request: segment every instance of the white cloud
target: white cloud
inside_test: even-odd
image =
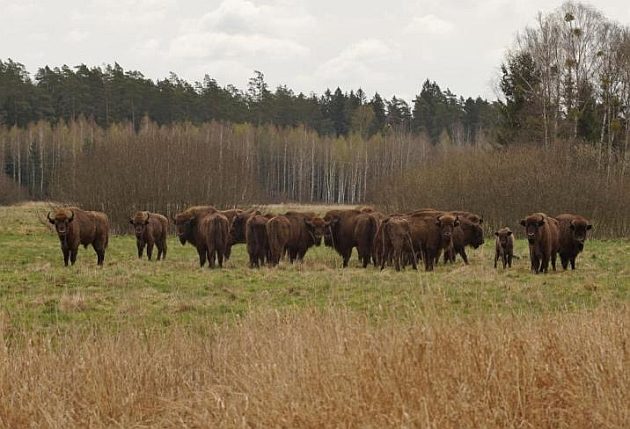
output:
[[[442,35],[446,35],[452,32],[455,28],[454,24],[439,17],[432,14],[426,14],[428,15],[414,17],[410,23],[405,28],[405,33],[410,34]]]
[[[178,36],[170,43],[169,50],[170,57],[179,58],[199,59],[216,57],[223,58],[241,58],[247,55],[264,55],[268,57],[285,59],[305,56],[309,52],[307,48],[291,40],[275,38],[258,34],[248,35],[205,32],[196,32]]]
[[[83,31],[78,29],[74,29],[72,30],[66,34],[65,39],[70,42],[74,43],[78,43],[82,42],[87,39],[88,35],[90,34],[85,31]]]

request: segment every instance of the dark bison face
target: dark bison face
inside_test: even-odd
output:
[[[336,217],[328,218],[330,217],[325,217],[324,220],[329,225],[325,229],[323,234],[324,242],[325,246],[330,247],[334,247],[334,235],[338,232],[336,232],[338,228],[340,219]]]
[[[529,244],[535,244],[539,239],[540,233],[540,229],[544,224],[545,222],[544,218],[538,217],[530,217],[521,220],[520,224],[525,227],[527,239]]]
[[[59,238],[63,239],[67,236],[70,224],[74,219],[74,212],[70,210],[68,211],[62,210],[64,211],[57,211],[52,219],[49,212],[47,216],[50,223],[54,225]]]
[[[501,247],[505,249],[507,246],[509,241],[509,237],[512,235],[512,231],[508,229],[501,229],[503,230],[496,231],[495,234],[498,237],[499,241]]]
[[[466,220],[460,221],[460,227],[461,227],[467,242],[476,249],[484,243],[484,237],[483,230],[480,224],[474,223]]]
[[[175,221],[176,232],[180,242],[183,246],[189,240],[192,234],[193,226],[193,219],[183,219],[176,216]]]
[[[311,219],[304,219],[305,224],[308,232],[312,239],[314,245],[319,246],[321,245],[322,238],[326,233],[327,230],[330,230],[330,222],[328,222],[319,217],[315,217]]]
[[[573,220],[570,225],[570,229],[572,234],[573,241],[575,242],[580,250],[583,250],[584,244],[587,237],[587,231],[592,229],[592,225],[585,222],[581,220]]]
[[[148,224],[149,224],[149,220],[150,214],[147,213],[145,217],[144,215],[138,216],[130,219],[130,224],[132,224],[134,228],[134,232],[137,238],[141,238],[143,236]]]
[[[442,240],[447,242],[452,240],[452,237],[454,228],[460,225],[458,218],[450,215],[442,215],[437,218],[435,222],[438,227],[439,227]]]
[[[250,211],[243,212],[238,214],[233,218],[232,223],[230,227],[230,239],[232,243],[245,243],[246,239],[245,237],[246,225],[247,222],[250,217],[256,215],[261,215],[260,211]]]

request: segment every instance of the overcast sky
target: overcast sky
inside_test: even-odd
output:
[[[138,70],[153,79],[166,77],[171,70],[188,81],[200,81],[206,73],[223,85],[232,84],[244,90],[254,70],[262,71],[271,88],[283,83],[297,91],[322,93],[327,87],[348,90],[361,87],[370,97],[376,90],[388,99],[395,94],[410,102],[427,77],[459,95],[495,98],[495,84],[499,65],[506,49],[512,45],[516,32],[533,22],[538,11],[549,11],[560,5],[561,1],[533,0],[422,0],[415,1],[273,0],[98,0],[70,1],[0,0],[0,59],[10,58],[24,64],[32,74],[43,65],[60,66],[84,63],[90,66],[117,62],[126,69]],[[599,0],[592,3],[607,16],[625,24],[630,23],[630,0]]]

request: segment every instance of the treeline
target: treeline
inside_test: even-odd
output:
[[[304,127],[284,128],[214,122],[195,125],[190,123],[161,126],[146,119],[137,132],[131,123],[114,125],[104,129],[92,121],[83,119],[55,125],[42,121],[25,127],[0,128],[0,148],[9,176],[13,182],[27,189],[34,198],[77,203],[83,206],[97,208],[113,215],[114,221],[123,226],[129,211],[144,209],[170,214],[190,204],[212,204],[223,207],[282,201],[342,203],[357,204],[367,200],[369,190],[387,177],[424,163],[435,148],[424,137],[394,131],[364,139],[357,135],[348,137],[320,136]]]
[[[559,139],[583,140],[598,148],[597,165],[614,165],[613,159],[621,155],[627,157],[630,139],[630,29],[607,18],[594,8],[580,3],[566,2],[559,8],[547,14],[539,13],[535,25],[527,28],[518,35],[514,48],[509,51],[501,68],[500,88],[505,98],[501,105],[501,123],[497,137],[500,143],[505,144],[534,141],[546,146]]]
[[[25,127],[29,123],[45,120],[54,123],[61,121],[69,122],[84,116],[104,128],[116,123],[131,122],[137,131],[144,116],[161,125],[185,122],[200,123],[218,121],[287,127],[305,126],[323,136],[346,136],[353,133],[368,137],[391,128],[412,132],[426,132],[436,143],[443,132],[458,143],[470,143],[481,129],[491,129],[496,121],[496,106],[480,98],[459,98],[448,89],[444,91],[434,82],[426,81],[411,107],[405,100],[395,97],[385,101],[377,92],[369,99],[361,89],[344,92],[339,88],[325,91],[323,95],[296,93],[284,85],[270,90],[261,72],[256,71],[245,91],[230,85],[222,87],[207,74],[202,82],[189,83],[172,72],[168,78],[155,81],[145,78],[141,72],[125,70],[118,64],[94,67],[84,65],[40,68],[32,78],[22,64],[9,59],[0,63],[0,125]]]

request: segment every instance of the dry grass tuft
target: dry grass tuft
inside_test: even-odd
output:
[[[79,292],[73,293],[65,293],[60,297],[59,302],[59,310],[66,312],[80,312],[89,309],[89,306],[86,298],[83,294]]]
[[[628,326],[630,311],[625,307],[616,310],[572,313],[540,317],[498,317],[466,321],[449,319],[369,322],[361,316],[342,310],[252,314],[232,325],[207,326],[204,334],[186,332],[182,327],[159,330],[123,328],[115,333],[96,330],[44,334],[33,339],[31,332],[16,333],[10,338],[0,338],[0,426],[92,427],[115,426],[131,427],[150,426],[226,427],[241,426],[274,427],[370,426],[501,427],[627,427],[630,423],[630,390]]]

